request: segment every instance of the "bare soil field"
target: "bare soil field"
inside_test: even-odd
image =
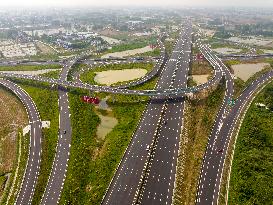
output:
[[[0,88],[0,172],[1,176],[8,175],[12,171],[14,163],[16,160],[16,150],[17,146],[16,141],[17,141],[18,129],[23,127],[27,125],[28,121],[27,114],[21,102],[13,95],[1,87]],[[0,192],[0,196],[2,195],[4,186],[1,186]]]
[[[143,77],[147,72],[147,70],[145,69],[126,69],[122,70],[111,70],[107,71],[97,72],[95,77],[94,79],[97,83],[102,84],[109,85],[120,82],[124,81],[128,81]]]

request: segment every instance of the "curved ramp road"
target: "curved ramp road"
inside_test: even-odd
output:
[[[212,175],[217,172],[217,162],[213,160],[214,156],[218,156],[218,150],[223,148],[217,147],[217,141],[223,138],[221,131],[223,127],[226,127],[226,115],[228,112],[229,107],[229,102],[232,98],[234,89],[233,86],[234,86],[233,81],[231,74],[229,70],[222,62],[218,57],[214,55],[210,49],[206,46],[202,45],[200,50],[205,51],[209,54],[210,61],[217,62],[215,63],[221,66],[223,71],[226,83],[226,90],[224,100],[219,111],[218,111],[216,119],[209,138],[205,155],[203,159],[203,163],[199,181],[197,196],[196,200],[196,204],[213,204],[209,199],[208,194],[210,188],[214,186],[211,176]],[[207,168],[212,165],[213,170],[208,171]]]
[[[212,86],[216,84],[220,80],[221,72],[217,71],[214,72],[218,76],[214,76],[212,80],[208,81],[207,83],[201,84],[195,87],[187,88],[158,88],[155,90],[134,90],[124,89],[107,86],[102,86],[86,84],[87,83],[73,82],[64,80],[48,78],[39,76],[27,75],[20,74],[6,73],[0,72],[0,77],[16,78],[23,79],[35,80],[36,81],[43,82],[51,84],[56,84],[64,87],[77,88],[89,90],[94,91],[111,93],[116,94],[135,95],[158,96],[167,96],[171,94],[175,95],[182,94],[191,93],[203,90],[209,88],[209,86]],[[173,59],[168,60],[170,61],[177,62],[177,60]]]
[[[119,88],[127,88],[143,84],[148,81],[150,80],[157,75],[160,74],[161,71],[165,64],[167,60],[167,55],[164,44],[163,43],[159,38],[158,41],[158,45],[160,48],[160,59],[156,64],[153,70],[152,70],[147,74],[141,78],[137,80],[133,81],[123,85],[117,86]]]
[[[59,136],[58,143],[56,151],[55,160],[54,160],[52,169],[46,189],[41,202],[42,205],[52,204],[53,205],[58,204],[63,187],[64,182],[65,180],[68,163],[70,154],[70,149],[72,137],[72,133],[70,117],[69,105],[68,94],[65,88],[60,86],[58,91],[59,97],[59,110],[60,114],[59,119]],[[65,65],[60,75],[60,80],[66,80],[69,71],[71,67],[74,63],[72,60],[70,63]]]
[[[160,48],[160,57],[159,55],[160,61],[159,59],[153,69],[144,76],[139,79],[126,83],[122,85],[116,86],[112,86],[118,88],[123,89],[139,85],[143,84],[151,79],[156,76],[159,75],[165,64],[167,60],[167,54],[165,50],[165,47],[163,43],[159,38],[158,41],[158,45]],[[73,81],[81,83],[80,76],[84,71],[82,70],[74,73],[73,74]]]
[[[255,92],[262,86],[266,83],[273,78],[273,71],[270,71],[262,76],[258,79],[254,81],[251,85],[247,87],[238,99],[234,106],[232,107],[230,112],[227,116],[224,122],[225,126],[223,126],[220,132],[218,137],[213,145],[209,145],[209,152],[207,152],[204,158],[204,162],[202,174],[200,179],[199,190],[198,195],[196,201],[197,204],[217,204],[218,202],[220,188],[222,175],[223,173],[224,161],[226,157],[227,151],[231,137],[236,130],[234,129],[242,113],[247,106],[250,102]],[[218,149],[223,149],[223,151],[219,153]]]
[[[12,91],[22,102],[26,108],[28,113],[29,121],[31,127],[30,134],[30,139],[29,156],[23,180],[20,191],[17,197],[15,204],[20,205],[26,205],[31,204],[35,188],[37,181],[38,173],[39,175],[41,156],[41,145],[42,129],[40,117],[37,109],[33,101],[29,95],[25,91],[15,84],[11,82],[6,80],[0,79],[0,84]]]

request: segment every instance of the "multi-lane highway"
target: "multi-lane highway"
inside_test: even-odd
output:
[[[156,140],[154,143],[152,153],[147,168],[140,192],[138,193],[137,204],[153,205],[164,204],[172,204],[172,200],[175,178],[177,157],[179,150],[179,142],[184,120],[184,97],[172,96],[166,102],[166,107],[163,113],[158,131]],[[183,88],[187,87],[187,83],[191,51],[192,40],[191,27],[188,23],[185,27],[186,31],[183,39],[182,47],[175,54],[175,59],[177,59],[177,68],[171,86],[173,88]]]
[[[58,204],[63,187],[64,182],[65,180],[68,163],[69,158],[70,154],[70,149],[72,137],[72,133],[70,117],[69,105],[68,94],[67,90],[63,87],[59,86],[58,95],[59,93],[59,137],[52,169],[46,189],[41,202],[42,205],[53,204]],[[60,75],[60,80],[67,80],[68,73],[71,67],[76,61],[72,60],[65,64]]]
[[[147,165],[149,165],[150,158],[154,149],[154,144],[157,138],[159,126],[161,123],[163,114],[166,108],[166,100],[158,97],[152,97],[145,111],[137,129],[134,134],[131,142],[127,149],[104,198],[102,204],[132,204],[138,200],[138,196],[142,188],[143,182],[146,173]],[[173,85],[178,65],[180,54],[184,47],[183,44],[185,35],[188,35],[186,28],[185,30],[181,32],[181,38],[177,42],[173,52],[162,72],[156,87],[158,89],[164,89],[171,88]]]
[[[42,199],[41,204],[58,204],[65,179],[72,135],[67,88],[80,88],[95,91],[121,94],[144,95],[152,96],[127,149],[105,194],[102,204],[118,205],[123,204],[171,204],[174,188],[177,158],[179,150],[179,141],[183,125],[184,99],[183,94],[197,92],[215,85],[224,77],[226,87],[225,96],[211,132],[204,157],[200,175],[196,200],[196,204],[217,204],[221,182],[222,172],[228,144],[238,118],[253,94],[262,84],[273,77],[273,71],[266,74],[251,84],[238,99],[237,103],[230,110],[229,103],[233,95],[233,80],[229,70],[216,55],[214,55],[210,48],[199,41],[195,42],[203,56],[212,64],[214,71],[214,76],[210,81],[192,88],[187,88],[187,83],[191,52],[192,38],[192,28],[188,21],[182,30],[174,48],[172,55],[167,59],[163,43],[159,40],[159,45],[161,49],[160,59],[153,70],[142,78],[124,85],[115,87],[91,85],[78,81],[74,82],[67,81],[68,72],[73,64],[86,55],[84,54],[66,63],[63,68],[59,79],[54,79],[38,76],[24,75],[0,72],[0,76],[10,78],[20,78],[34,80],[59,86],[59,97],[60,123],[59,136],[56,153],[48,183]],[[8,80],[0,80],[1,84],[13,91],[27,107],[31,126],[31,139],[29,160],[16,204],[30,204],[32,199],[39,172],[41,149],[41,121],[36,108],[30,97],[18,86]],[[126,88],[144,83],[160,73],[158,82],[154,90],[131,90]]]
[[[13,92],[21,101],[24,105],[28,113],[29,122],[30,126],[30,136],[29,155],[27,164],[20,190],[16,200],[15,204],[22,205],[31,204],[32,199],[40,170],[41,152],[42,125],[38,110],[37,110],[36,106],[31,98],[24,90],[14,83],[7,80],[0,79],[0,84]]]

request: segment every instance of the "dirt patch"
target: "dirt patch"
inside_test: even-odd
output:
[[[47,73],[54,71],[58,71],[61,69],[42,69],[44,70],[29,71],[2,71],[0,72],[7,73],[21,74],[26,75],[39,75]]]
[[[221,54],[231,54],[238,53],[242,51],[241,49],[237,49],[233,48],[224,47],[222,48],[217,48],[212,50],[214,51]]]
[[[97,83],[102,84],[110,85],[116,83],[126,81],[128,81],[143,77],[147,72],[147,70],[145,69],[126,69],[122,70],[113,70],[98,72],[96,72],[96,75],[94,79]]]
[[[105,136],[112,131],[113,128],[118,124],[118,120],[115,118],[111,116],[106,116],[99,114],[98,113],[99,119],[100,117],[101,122],[98,127],[97,130],[97,134],[98,138],[104,140]]]
[[[268,63],[257,63],[255,64],[242,64],[232,65],[232,69],[234,70],[234,74],[235,76],[240,78],[245,81],[249,79],[251,76],[260,71],[263,70],[266,66],[270,66],[270,64]]]
[[[123,57],[130,56],[138,54],[140,54],[152,51],[154,50],[149,46],[147,46],[142,48],[130,50],[120,52],[110,53],[104,55],[100,58],[104,58],[115,57],[121,58]]]
[[[13,169],[15,160],[16,162],[16,144],[18,129],[23,127],[27,125],[28,121],[27,116],[25,109],[22,104],[17,98],[7,91],[0,86],[0,173],[3,174],[10,173]],[[1,195],[3,190],[0,190],[0,195]]]
[[[192,75],[193,80],[198,84],[196,85],[199,85],[207,82],[208,80],[209,75]]]

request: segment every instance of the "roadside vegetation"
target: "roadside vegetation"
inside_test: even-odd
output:
[[[58,69],[62,67],[61,65],[57,64],[53,64],[51,65],[22,65],[4,66],[0,66],[0,71],[34,71],[46,69]]]
[[[113,129],[103,140],[96,135],[96,129],[100,123],[100,120],[96,113],[97,112],[101,113],[102,111],[98,109],[95,111],[94,105],[88,104],[80,101],[81,96],[91,94],[85,91],[75,90],[69,95],[71,107],[72,127],[73,136],[72,140],[71,153],[66,180],[64,186],[63,192],[61,197],[60,204],[100,204],[103,196],[115,172],[115,170],[123,155],[125,150],[131,139],[132,135],[136,128],[143,111],[146,106],[148,98],[143,98],[136,96],[114,95],[103,93],[94,93],[94,95],[103,98],[107,96],[110,97],[107,102],[112,111],[111,110],[111,115],[115,117],[118,121],[118,123]],[[141,86],[137,86],[136,88],[141,89],[148,88],[152,89],[155,85],[156,79]],[[110,111],[103,112],[103,116],[104,115]]]
[[[106,52],[107,53],[121,52],[122,51],[131,50],[145,47],[151,44],[155,45],[156,43],[157,45],[157,38],[154,36],[150,36],[152,37],[144,37],[136,38],[128,42],[113,46],[113,47]]]
[[[273,159],[272,155],[273,151],[273,127],[269,126],[273,120],[273,82],[263,89],[253,102],[248,110],[238,135],[231,172],[229,195],[229,204],[257,204],[266,205],[272,204],[273,198],[273,187],[272,183],[273,179],[272,171],[273,167],[272,163]],[[258,108],[254,103],[263,103],[270,109]]]
[[[71,68],[69,71],[68,76],[68,81],[73,81],[73,76],[74,74],[82,69],[87,69],[88,67],[88,65],[87,64],[79,63],[75,63]]]
[[[17,195],[20,190],[22,181],[24,176],[25,170],[27,164],[29,151],[30,136],[31,135],[27,134],[24,136],[22,136],[22,130],[20,130],[18,135],[17,138],[18,141],[16,151],[16,157],[17,159],[13,166],[15,166],[10,174],[10,179],[9,177],[8,183],[4,192],[1,199],[1,204],[10,205],[14,204],[17,197]]]
[[[47,73],[41,74],[40,76],[51,78],[58,79],[60,74],[61,70],[56,70],[58,71],[51,71]]]

